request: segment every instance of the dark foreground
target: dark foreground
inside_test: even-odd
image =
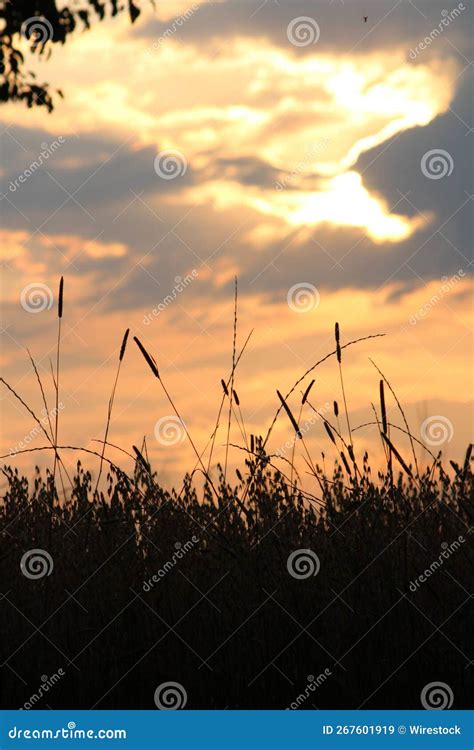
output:
[[[438,465],[431,474],[393,484],[387,476],[375,486],[366,467],[355,485],[340,470],[333,485],[322,478],[323,511],[311,499],[293,495],[286,480],[260,461],[247,463],[245,479],[235,488],[219,487],[219,502],[209,487],[199,499],[188,480],[179,496],[164,493],[139,467],[131,480],[114,469],[106,496],[93,507],[90,476],[79,467],[72,501],[60,506],[50,487],[39,478],[32,484],[6,469],[9,488],[0,509],[1,704],[3,708],[151,708],[173,702],[192,708],[421,708],[420,694],[431,682],[445,682],[453,696],[452,708],[468,708],[472,689],[472,606],[473,554],[470,533],[474,479],[469,467],[450,480]]]

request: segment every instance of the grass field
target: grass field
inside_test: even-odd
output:
[[[382,373],[374,418],[386,456],[386,468],[372,473],[367,455],[355,455],[350,418],[345,405],[343,362],[346,348],[336,323],[334,351],[328,354],[337,365],[341,398],[330,415],[314,412],[325,426],[325,470],[307,448],[300,421],[302,406],[311,406],[312,366],[285,396],[278,391],[279,410],[265,435],[247,435],[233,378],[242,352],[236,352],[235,317],[232,372],[222,382],[222,403],[205,452],[194,444],[153,357],[136,338],[150,377],[156,377],[195,451],[195,463],[181,486],[172,492],[160,487],[144,445],[125,452],[134,458],[134,470],[127,473],[108,458],[108,435],[115,393],[129,341],[127,330],[121,348],[102,443],[92,452],[100,470],[93,475],[86,470],[87,450],[58,444],[59,412],[44,426],[12,385],[2,381],[41,428],[45,444],[39,452],[51,456],[51,469],[24,478],[9,460],[2,470],[8,486],[0,506],[1,639],[2,708],[153,708],[170,699],[187,708],[419,708],[424,704],[420,697],[429,684],[443,682],[455,708],[467,708],[472,690],[472,600],[473,556],[470,536],[474,483],[470,445],[462,462],[444,466],[440,456],[427,453],[429,466],[421,470],[417,458],[418,441],[411,435],[401,404],[399,425],[387,420],[386,395],[399,402]],[[286,419],[295,446],[283,457],[268,452],[268,439],[277,418]],[[234,420],[240,424],[242,465],[231,479],[227,467],[230,427]],[[218,427],[228,436],[220,477],[209,471]],[[63,285],[61,281],[58,305],[58,346],[54,379],[56,408],[60,392],[60,355]],[[319,491],[310,493],[299,480],[294,458],[299,452]],[[73,477],[62,462],[66,451],[82,451]],[[397,447],[402,435],[412,455]],[[47,409],[43,385],[34,367]]]

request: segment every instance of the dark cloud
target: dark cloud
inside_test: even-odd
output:
[[[265,38],[280,46],[291,50],[296,55],[314,54],[316,50],[322,52],[336,51],[339,55],[364,53],[406,45],[407,53],[442,23],[442,11],[456,9],[458,2],[448,7],[444,0],[417,0],[415,4],[404,0],[368,0],[364,2],[329,3],[306,0],[251,1],[228,0],[220,3],[204,3],[181,24],[173,26],[173,19],[163,21],[156,19],[135,28],[135,35],[153,45],[172,43],[176,41],[195,44],[202,51],[214,55],[222,44],[239,37]],[[287,33],[288,24],[297,17],[309,17],[317,22],[320,33],[317,43],[299,47],[289,44]],[[444,29],[442,35],[449,36],[450,41],[466,53],[469,48],[469,24],[462,14],[468,14],[470,10],[465,10]],[[364,16],[368,16],[368,22],[364,23]],[[430,48],[423,54],[430,55]],[[464,8],[470,4],[465,0]]]
[[[51,240],[51,249],[38,245],[35,236],[27,245],[32,252],[55,253],[55,235],[74,234],[84,238],[84,247],[99,234],[100,242],[122,242],[128,246],[128,256],[93,258],[83,251],[74,261],[74,272],[95,275],[98,286],[109,277],[118,283],[116,293],[107,299],[108,307],[128,309],[152,306],[174,286],[176,277],[196,268],[206,275],[218,272],[222,263],[237,264],[242,291],[280,294],[292,284],[304,280],[326,288],[376,288],[386,283],[397,284],[397,295],[429,280],[469,267],[453,246],[468,258],[472,233],[472,205],[468,203],[449,219],[466,198],[465,190],[472,192],[464,125],[450,112],[424,128],[414,128],[362,155],[355,169],[362,172],[364,183],[394,206],[394,212],[413,217],[417,210],[434,213],[433,223],[404,242],[376,245],[360,230],[321,225],[312,230],[294,229],[249,209],[214,210],[212,206],[160,203],[160,194],[180,193],[179,180],[159,181],[153,169],[154,152],[151,148],[135,151],[129,143],[117,152],[118,142],[84,138],[65,144],[69,151],[53,155],[46,168],[72,193],[97,169],[96,173],[75,195],[97,220],[90,219],[80,206],[69,200],[62,209],[54,213],[66,196],[46,174],[37,173],[11,197],[17,207],[29,217],[32,232],[45,221],[41,232]],[[282,174],[260,160],[248,157],[225,159],[216,154],[205,179],[228,177],[246,186],[273,187]],[[426,151],[441,145],[453,156],[455,166],[452,176],[438,181],[425,179],[420,170],[420,159]],[[256,249],[246,235],[262,223],[275,223],[285,234],[264,248]],[[20,152],[27,164],[38,142],[46,139],[45,133],[11,131],[29,150]],[[16,210],[7,205],[4,215],[4,226],[25,229],[25,222]],[[466,89],[461,89],[453,107],[463,120],[467,118]],[[208,294],[211,281],[192,285],[189,295]],[[87,153],[88,167],[63,165],[80,159],[81,153]],[[187,184],[199,184],[204,175],[192,172]],[[211,292],[226,297],[230,291],[225,285]],[[6,181],[14,173],[6,171]]]
[[[154,193],[175,193],[195,182],[192,166],[188,164],[179,179],[164,179],[155,171],[155,159],[161,150],[150,147],[134,147],[133,139],[117,140],[110,138],[99,138],[83,135],[77,138],[68,136],[60,146],[37,167],[30,169],[33,162],[39,160],[43,144],[49,145],[57,139],[46,132],[15,127],[10,127],[3,140],[8,147],[1,184],[1,188],[20,210],[29,211],[40,216],[54,211],[58,204],[58,197],[64,200],[69,192],[93,214],[95,206],[115,205],[132,191]],[[21,185],[17,178],[29,168],[32,173]],[[57,182],[47,176],[48,171]],[[180,158],[178,154],[177,161],[179,169]],[[16,181],[16,190],[11,187]],[[166,165],[163,169],[166,176]]]
[[[227,158],[217,158],[215,162],[214,175],[222,179],[236,180],[243,185],[252,185],[264,188],[272,187],[273,188],[281,175],[280,171],[273,168],[262,160],[250,157],[242,157],[233,159]]]
[[[62,246],[56,238],[60,235],[76,235],[84,240],[84,249],[74,261],[74,270],[79,273],[96,273],[100,276],[110,273],[120,273],[131,261],[130,257],[90,257],[87,252],[87,242],[96,238],[103,243],[126,243],[131,255],[143,254],[162,239],[183,214],[183,207],[154,211],[156,196],[174,194],[194,183],[195,177],[191,164],[183,175],[173,180],[161,179],[156,172],[153,165],[158,151],[152,148],[134,148],[133,142],[86,136],[78,138],[70,137],[21,184],[17,179],[38,158],[42,143],[50,143],[55,139],[47,132],[11,126],[3,138],[7,156],[1,183],[1,191],[6,197],[2,202],[3,228],[31,232],[32,238],[25,244],[33,254],[48,252],[39,243],[47,238],[51,244],[50,252],[56,254],[55,263],[61,263],[64,259]],[[10,186],[17,181],[17,187],[13,192]]]
[[[472,142],[474,135],[470,130],[473,124],[472,109],[472,76],[466,71],[462,77],[458,92],[448,112],[438,117],[426,127],[411,129],[361,156],[354,168],[363,174],[364,183],[369,189],[382,195],[391,207],[398,204],[394,210],[412,216],[429,212],[434,214],[434,222],[424,231],[417,234],[401,246],[401,258],[408,263],[425,279],[440,276],[464,267],[470,273],[472,263],[473,206],[469,197],[473,192],[473,177],[474,171]],[[431,179],[422,172],[422,159],[426,160],[425,172],[437,176],[436,168],[447,169],[448,174],[440,179]],[[425,157],[431,151],[434,155]],[[439,159],[435,156],[440,151]]]

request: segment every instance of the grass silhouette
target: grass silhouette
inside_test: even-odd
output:
[[[474,478],[469,445],[462,465],[443,466],[440,455],[430,455],[429,467],[420,471],[413,435],[392,386],[380,371],[379,408],[373,407],[387,466],[373,475],[367,454],[356,456],[352,438],[358,427],[351,424],[343,382],[343,359],[353,342],[343,343],[336,323],[335,350],[311,367],[285,395],[278,391],[279,407],[265,436],[248,435],[235,387],[235,372],[246,345],[236,350],[237,300],[236,296],[231,374],[222,381],[222,397],[217,419],[204,452],[195,445],[154,359],[137,336],[135,342],[192,444],[196,459],[178,491],[161,487],[144,446],[121,451],[135,462],[129,474],[108,458],[108,436],[114,397],[127,346],[128,328],[123,338],[102,441],[95,450],[58,443],[58,409],[54,424],[43,425],[13,386],[0,379],[40,427],[48,443],[22,452],[52,454],[53,471],[36,469],[31,481],[9,464],[1,469],[9,484],[0,507],[0,548],[2,636],[0,654],[3,708],[153,708],[156,687],[170,681],[180,683],[187,696],[186,708],[420,708],[420,693],[429,682],[442,681],[453,691],[455,708],[467,708],[472,684],[470,611],[473,556],[468,541],[473,519]],[[311,406],[312,371],[331,356],[337,362],[344,406],[342,421],[336,399],[331,418]],[[304,406],[323,422],[328,445],[335,453],[334,470],[327,472],[311,454],[300,426]],[[295,438],[288,459],[268,452],[269,437],[281,413]],[[66,473],[62,456],[72,450],[99,461],[99,476],[94,479],[79,459],[74,477]],[[224,465],[216,477],[209,470],[221,417],[227,436]],[[303,489],[295,464],[295,450],[300,448],[308,471],[317,479],[318,495]],[[403,417],[403,428],[388,420],[385,388],[389,389]],[[242,462],[233,481],[228,475],[229,448],[241,450]],[[61,681],[31,701],[45,677],[61,670]],[[50,562],[28,570],[26,557],[39,550]],[[234,418],[242,434],[242,445],[230,444],[230,425]],[[398,447],[398,436],[408,437],[414,461]],[[313,691],[307,689],[314,675],[329,675]],[[57,405],[59,385],[59,332],[55,392]],[[296,410],[293,405],[299,384],[304,388]],[[44,389],[35,366],[45,405]]]

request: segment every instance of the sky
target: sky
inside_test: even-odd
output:
[[[334,323],[339,321],[342,343],[373,334],[384,334],[343,351],[343,376],[352,429],[374,420],[372,402],[379,413],[377,366],[384,372],[404,407],[413,435],[435,453],[460,462],[472,434],[472,190],[472,4],[418,0],[331,2],[239,0],[194,4],[186,0],[147,5],[133,28],[124,14],[75,33],[64,46],[54,45],[50,59],[28,56],[29,69],[64,93],[51,113],[10,103],[0,110],[2,137],[1,204],[2,302],[1,375],[43,419],[46,414],[27,349],[37,364],[51,412],[55,403],[50,361],[56,367],[57,293],[60,276],[65,280],[61,351],[59,443],[100,450],[122,337],[127,326],[151,352],[180,415],[179,420],[130,337],[121,369],[108,440],[129,452],[145,438],[152,465],[165,485],[176,483],[197,462],[183,424],[201,453],[212,435],[222,396],[221,378],[230,378],[233,354],[235,277],[237,281],[237,353],[251,334],[234,376],[241,410],[231,419],[230,442],[244,448],[251,433],[265,435],[279,404],[276,389],[286,394],[302,374],[334,348]],[[313,460],[331,467],[336,456],[315,409],[334,422],[333,399],[343,405],[337,362],[332,356],[305,379],[288,401],[298,415],[302,389],[316,378],[301,420]],[[2,454],[17,453],[10,461],[30,474],[35,464],[47,465],[47,453],[18,454],[22,448],[46,445],[30,416],[5,386],[1,392]],[[292,451],[293,432],[285,413],[280,414],[268,444],[283,468]],[[384,456],[377,427],[370,425],[352,433],[358,457],[367,449],[375,466]],[[229,402],[225,404],[210,466],[225,462]],[[79,457],[94,474],[98,467],[93,457],[64,450],[63,459],[71,469]],[[228,452],[228,477],[246,456],[233,446]],[[404,427],[392,395],[386,396],[390,421]],[[393,428],[392,438],[409,461],[408,445],[402,433]],[[311,487],[300,444],[296,448],[303,483]],[[111,447],[105,456],[129,468],[129,458]],[[419,446],[418,458],[424,465],[430,456]]]

